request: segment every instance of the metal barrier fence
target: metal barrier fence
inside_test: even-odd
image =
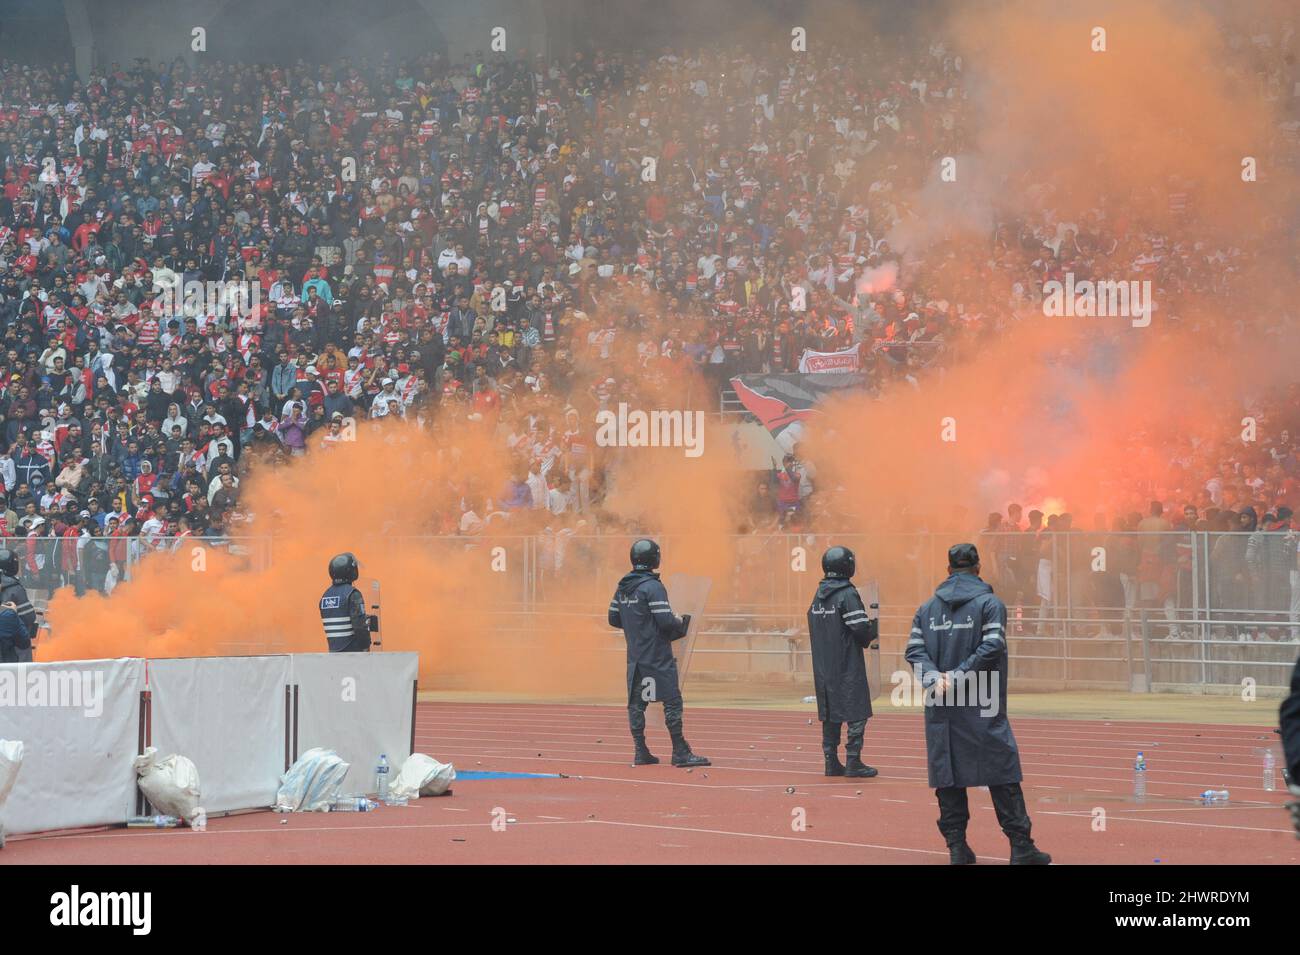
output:
[[[65,587],[75,588],[78,592],[91,591],[110,594],[117,584],[131,579],[143,559],[158,553],[176,554],[185,559],[197,559],[193,548],[209,549],[234,557],[237,570],[262,571],[270,566],[273,540],[266,536],[243,535],[227,537],[121,537],[101,536],[70,538],[56,536],[5,538],[0,541],[19,556],[19,579],[27,589],[47,593]]]
[[[1008,605],[1011,673],[1021,687],[1241,692],[1245,680],[1258,690],[1279,691],[1286,686],[1300,646],[1300,573],[1297,569],[1297,535],[1285,532],[1225,533],[1185,532],[1071,533],[1000,532],[974,536],[982,556],[981,574]],[[946,576],[947,549],[959,538],[939,533],[881,533],[866,535],[759,534],[730,538],[731,575],[715,581],[706,620],[695,652],[704,656],[695,671],[720,679],[782,681],[812,685],[805,613],[820,574],[820,554],[833,543],[852,547],[858,556],[858,582],[875,580],[880,592],[882,670],[887,675],[908,668],[901,655],[915,610]],[[537,540],[523,585],[528,615],[541,627],[556,613],[579,614],[597,631],[603,627],[603,603],[592,609],[550,604],[547,593],[566,591],[576,578],[590,581],[597,592],[610,592],[625,569],[630,536]],[[688,562],[693,540],[664,537],[665,572]]]
[[[1224,533],[1186,532],[1080,533],[984,533],[973,537],[981,552],[982,574],[1008,606],[1011,675],[1022,687],[1229,690],[1239,691],[1246,679],[1265,689],[1285,687],[1300,644],[1300,573],[1297,569],[1297,534],[1286,532]],[[833,543],[852,547],[858,556],[858,582],[874,580],[880,586],[882,671],[903,670],[902,650],[915,610],[945,577],[947,548],[959,538],[951,534],[916,532],[860,535],[756,534],[709,541],[707,560],[693,550],[706,544],[692,538],[662,537],[665,573],[727,563],[731,571],[715,578],[693,672],[707,679],[811,684],[805,613],[820,575],[820,554]],[[525,642],[544,631],[569,633],[611,650],[604,606],[626,567],[631,535],[561,535],[385,538],[357,542],[357,550],[416,545],[439,560],[487,560],[500,547],[505,569],[492,577],[494,630]],[[222,538],[82,539],[77,571],[65,571],[64,539],[40,538],[9,542],[23,557],[21,577],[29,587],[47,592],[62,585],[105,591],[133,574],[140,561],[161,550],[187,559],[195,547],[215,548],[235,557],[238,568],[257,573],[273,565],[276,545],[270,536]]]

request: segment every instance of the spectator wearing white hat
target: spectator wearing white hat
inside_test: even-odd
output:
[[[401,402],[400,397],[396,391],[394,378],[386,377],[381,380],[381,391],[375,395],[371,405],[370,414],[372,418],[384,417],[390,413],[390,401],[396,401],[400,409]]]
[[[321,379],[318,368],[314,363],[304,369],[305,380],[299,382],[297,386],[301,389],[303,397],[307,402],[309,407],[317,405],[323,401],[325,394],[324,384]]]

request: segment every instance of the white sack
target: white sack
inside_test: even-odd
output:
[[[389,786],[389,793],[392,797],[400,799],[414,799],[420,796],[439,796],[449,788],[456,777],[454,766],[450,764],[443,764],[425,754],[413,753],[404,762],[396,778]]]
[[[149,801],[159,812],[182,819],[191,826],[199,827],[207,818],[200,804],[201,794],[199,775],[193,762],[182,755],[174,754],[158,761],[155,747],[150,747],[134,761],[139,787]]]
[[[274,809],[282,812],[305,811],[327,811],[336,797],[350,766],[332,750],[314,748],[302,754],[289,770],[281,778],[281,786],[277,794]]]
[[[0,739],[0,812],[2,812],[7,798],[15,783],[23,760],[24,747],[22,741]]]

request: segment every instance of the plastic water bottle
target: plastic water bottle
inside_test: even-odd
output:
[[[385,754],[381,754],[378,765],[376,769],[376,791],[378,799],[382,801],[386,799],[388,791],[388,787],[389,765]]]
[[[1146,776],[1147,766],[1144,754],[1141,750],[1137,755],[1134,766],[1134,795],[1136,800],[1140,802],[1144,801],[1146,797]]]
[[[1270,749],[1265,751],[1263,762],[1263,787],[1265,791],[1275,791],[1276,787],[1275,782],[1275,772],[1276,760],[1273,751]]]
[[[158,814],[151,816],[132,816],[127,821],[127,826],[135,828],[173,828],[179,825],[180,819],[174,816]]]
[[[1226,802],[1229,798],[1229,790],[1206,790],[1200,794],[1199,798],[1208,803],[1221,801]]]
[[[330,812],[369,812],[376,808],[376,804],[364,796],[355,797],[337,797],[330,806]]]

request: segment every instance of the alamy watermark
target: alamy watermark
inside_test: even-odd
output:
[[[0,669],[0,711],[7,707],[80,708],[86,717],[97,718],[103,713],[104,693],[104,674],[102,670],[54,669],[33,667],[18,669]]]
[[[131,891],[109,892],[82,891],[79,885],[73,884],[68,892],[56,892],[50,896],[50,925],[58,927],[93,927],[114,926],[129,927],[136,936],[150,935],[151,929],[152,892],[146,891]]]
[[[702,455],[704,446],[704,412],[672,410],[630,410],[626,402],[620,402],[616,410],[602,410],[596,414],[597,429],[595,439],[597,445],[603,447],[682,447],[686,457],[694,458]]]
[[[945,674],[934,670],[923,674],[920,664],[914,664],[912,670],[897,670],[890,677],[892,687],[890,701],[893,706],[960,707],[978,706],[981,717],[995,717],[1000,711],[1000,672],[996,670],[982,670],[956,671]]]
[[[261,285],[259,281],[226,280],[208,281],[191,280],[186,282],[166,283],[156,286],[160,291],[159,304],[165,315],[178,315],[193,316],[201,314],[221,319],[234,318],[245,319],[259,312],[262,301]]]
[[[1144,328],[1150,325],[1153,308],[1151,280],[1111,281],[1076,281],[1073,272],[1066,272],[1064,283],[1054,280],[1044,283],[1042,309],[1046,317],[1129,317],[1133,327]]]

